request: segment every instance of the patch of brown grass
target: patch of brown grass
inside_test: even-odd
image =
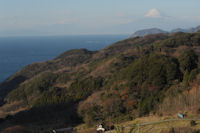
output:
[[[97,133],[95,129],[89,129],[85,130],[78,132],[79,133]]]
[[[182,127],[180,128],[172,128],[169,130],[168,131],[166,130],[161,131],[160,133],[194,133],[196,131],[197,133],[197,130],[194,130],[188,127]]]

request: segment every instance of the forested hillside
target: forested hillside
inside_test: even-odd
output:
[[[177,113],[179,111],[189,110],[199,114],[200,107],[199,103],[200,99],[199,87],[200,83],[200,62],[199,58],[200,52],[200,32],[195,33],[174,33],[173,35],[159,34],[150,35],[143,37],[138,37],[126,39],[111,45],[99,51],[89,51],[85,49],[70,50],[64,53],[52,60],[40,63],[37,63],[26,66],[1,84],[0,89],[1,104],[0,111],[0,129],[15,125],[19,125],[24,126],[32,130],[43,132],[56,128],[72,126],[81,123],[86,123],[89,127],[99,123],[117,123],[133,119],[151,114],[156,114],[160,115]]]

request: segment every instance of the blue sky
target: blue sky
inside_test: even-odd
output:
[[[174,28],[188,28],[200,25],[200,0],[0,0],[0,35],[47,35],[63,35],[86,34],[130,34],[137,30],[147,28],[157,27],[166,30],[170,30]]]

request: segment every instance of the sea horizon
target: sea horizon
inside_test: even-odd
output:
[[[1,59],[0,66],[0,82],[2,82],[8,78],[10,76],[25,66],[36,62],[40,62],[50,60],[71,49],[79,49],[83,48],[94,51],[102,49],[109,45],[121,40],[125,39],[129,37],[129,35],[65,35],[61,36],[14,36],[0,37],[0,61]]]

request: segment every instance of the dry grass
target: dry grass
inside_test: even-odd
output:
[[[100,62],[96,68],[90,73],[90,76],[95,76],[93,77],[102,76],[106,76],[112,74],[110,73],[111,65],[112,61],[113,63],[113,59],[108,59],[110,60],[107,60]]]
[[[173,128],[169,130],[163,130],[159,133],[196,133],[195,130],[189,127],[183,127],[179,128]]]
[[[156,124],[142,125],[141,124],[146,123],[152,123],[157,122],[168,119],[173,119],[176,117],[168,116],[163,117],[153,116],[149,116],[151,117],[146,117],[138,118],[132,121],[127,122],[119,124],[118,126],[122,126],[126,127],[126,129],[124,133],[130,133],[130,131],[133,127],[133,133],[136,132],[138,132],[138,123],[139,125],[140,123],[139,129],[139,133],[168,133],[169,129],[173,128],[177,129],[178,132],[177,133],[185,133],[187,132],[182,132],[186,127],[188,130],[188,128],[192,130],[199,130],[200,128],[200,120],[196,121],[197,125],[191,127],[189,119],[188,121],[184,120],[179,120],[167,122],[155,123]],[[180,129],[180,132],[179,131],[178,129]],[[183,128],[184,126],[185,128]],[[188,133],[190,133],[189,131]]]
[[[80,133],[96,133],[96,129],[86,129],[88,130],[84,130],[77,132]]]
[[[96,129],[94,128],[89,128],[86,126],[88,125],[82,124],[78,126],[77,125],[76,129],[78,133],[96,133]]]

